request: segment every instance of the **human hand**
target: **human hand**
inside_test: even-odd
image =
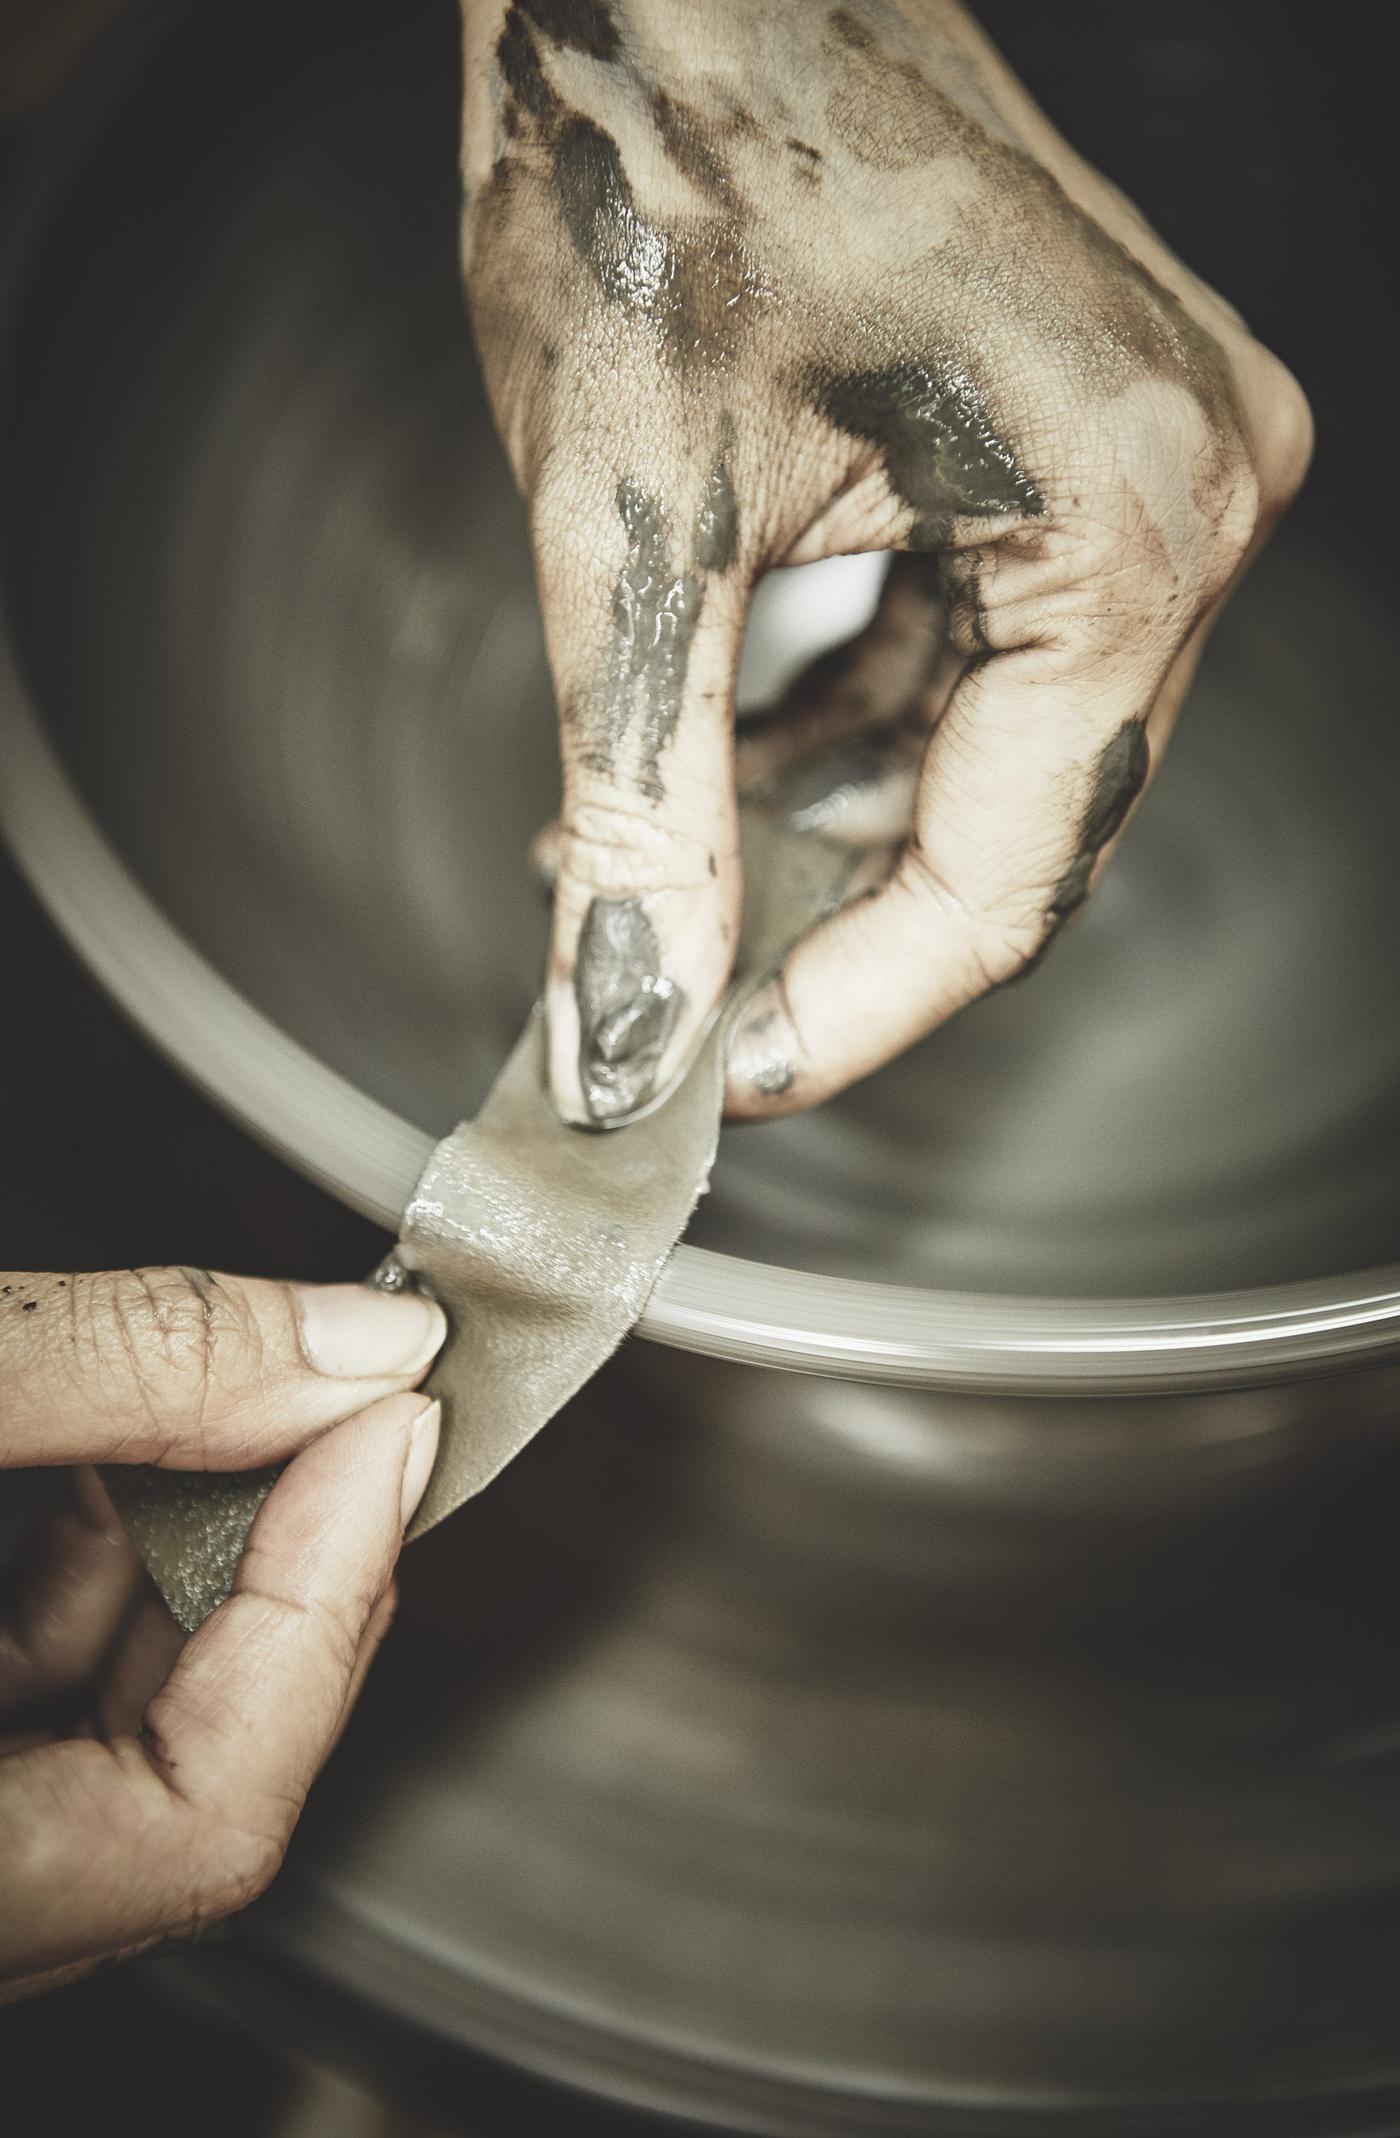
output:
[[[755,769],[858,731],[893,742],[913,814],[888,880],[811,931],[749,1007],[731,1049],[728,1112],[756,1118],[809,1105],[880,1065],[982,991],[1023,971],[1086,896],[1163,750],[1210,623],[1242,568],[1301,481],[1311,447],[1307,404],[1288,373],[1049,126],[963,11],[943,0],[857,0],[829,9],[740,0],[465,0],[466,283],[489,390],[530,514],[562,731],[564,798],[547,996],[552,1091],[565,1119],[602,1125],[627,1119],[681,1070],[728,977],[741,897],[733,770],[734,684],[750,589],[767,568],[858,550],[905,549],[874,622],[842,659],[824,664],[747,752]]]
[[[66,1492],[11,1571],[0,1629],[0,2000],[25,1994],[219,1919],[254,1899],[274,1875],[310,1784],[335,1741],[393,1612],[392,1574],[404,1526],[426,1487],[437,1444],[437,1405],[411,1393],[446,1333],[441,1309],[412,1291],[391,1295],[359,1286],[299,1287],[169,1268],[67,1277],[15,1273],[0,1279],[0,1468],[77,1464]],[[286,1461],[251,1530],[232,1594],[186,1642],[144,1573],[91,1463],[237,1470]]]

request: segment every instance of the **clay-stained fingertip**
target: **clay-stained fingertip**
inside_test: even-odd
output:
[[[791,1110],[791,1097],[798,1081],[799,1044],[785,1000],[780,977],[765,983],[739,1014],[730,1035],[727,1052],[726,1119],[755,1121]]]
[[[600,1129],[625,1125],[647,1108],[659,1094],[662,1068],[686,1006],[686,993],[664,969],[659,941],[639,897],[594,898],[588,909],[576,951],[574,988],[578,1017],[577,1083],[586,1125]]]

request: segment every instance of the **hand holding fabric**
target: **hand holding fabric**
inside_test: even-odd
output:
[[[441,1309],[414,1293],[388,1297],[359,1286],[305,1288],[176,1268],[63,1277],[19,1272],[0,1279],[0,1467],[77,1466],[9,1576],[0,1623],[0,1998],[22,1995],[221,1918],[256,1897],[276,1871],[308,1788],[336,1739],[393,1612],[392,1576],[403,1530],[427,1484],[437,1443],[437,1406],[412,1392],[446,1332]],[[231,1595],[187,1642],[161,1601],[115,1516],[93,1464],[156,1464],[168,1469],[239,1470],[285,1462],[254,1522]]]

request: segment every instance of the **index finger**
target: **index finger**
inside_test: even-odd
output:
[[[443,1340],[447,1324],[440,1308],[421,1293],[381,1291],[363,1284],[302,1285],[173,1267],[72,1274],[6,1272],[0,1280],[0,1467],[88,1462],[147,1463],[176,1468],[246,1469],[282,1460],[314,1434],[419,1378]]]
[[[541,605],[559,707],[563,792],[546,997],[551,1091],[562,1118],[578,1126],[619,1127],[667,1089],[688,1060],[728,979],[737,939],[740,887],[733,772],[733,706],[750,579],[743,525],[724,435],[717,435],[709,466],[687,446],[673,458],[648,442],[642,437],[606,438],[557,454],[530,500]]]

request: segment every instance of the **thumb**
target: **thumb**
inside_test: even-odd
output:
[[[279,1461],[326,1427],[419,1379],[443,1340],[446,1322],[438,1305],[415,1292],[383,1293],[363,1285],[308,1286],[242,1279],[181,1267],[62,1276],[16,1272],[0,1278],[0,1467],[86,1462],[152,1463],[174,1468],[239,1469]]]
[[[708,471],[676,478],[665,498],[643,482],[591,473],[536,503],[534,526],[540,591],[560,711],[564,795],[547,997],[551,1089],[562,1118],[579,1125],[619,1126],[664,1092],[685,1064],[727,981],[737,942],[741,890],[733,770],[733,697],[747,601],[747,580],[738,570],[739,528],[730,477],[721,456]]]

